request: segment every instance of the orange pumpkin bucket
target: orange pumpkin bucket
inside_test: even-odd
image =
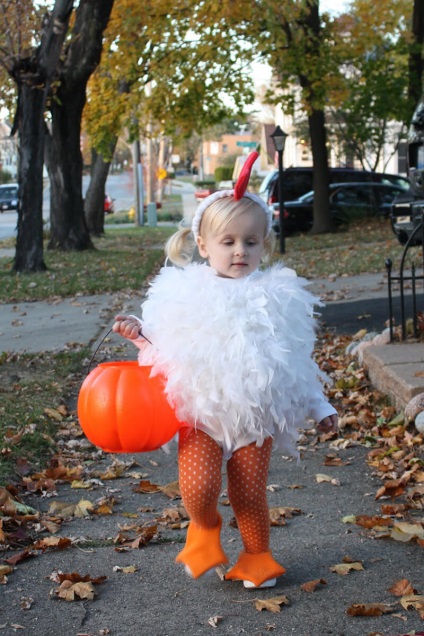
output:
[[[141,366],[135,361],[118,361],[102,363],[92,370],[82,384],[78,399],[78,415],[81,427],[89,440],[95,445],[106,451],[117,453],[122,452],[146,452],[156,450],[171,440],[183,424],[178,421],[164,394],[163,380],[160,376],[150,377],[151,366]]]

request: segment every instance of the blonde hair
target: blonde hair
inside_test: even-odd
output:
[[[265,229],[266,233],[267,224],[265,214],[261,207],[254,201],[246,197],[236,201],[233,197],[225,197],[215,201],[204,211],[201,221],[199,235],[204,236],[209,233],[215,234],[224,229],[226,225],[246,211],[255,209],[258,213],[264,215]],[[165,252],[170,261],[176,265],[184,267],[192,261],[197,245],[190,227],[186,227],[182,226],[175,234],[170,237],[165,246]],[[275,243],[275,234],[271,229],[264,237],[264,250],[262,260],[264,262],[268,262],[273,254]]]

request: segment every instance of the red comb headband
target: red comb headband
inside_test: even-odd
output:
[[[234,198],[239,201],[243,196],[247,188],[253,164],[259,156],[258,151],[254,151],[249,154],[243,166],[234,188]]]

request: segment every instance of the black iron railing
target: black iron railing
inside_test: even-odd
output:
[[[405,245],[401,260],[399,271],[399,275],[394,276],[392,272],[393,261],[389,258],[385,262],[388,278],[388,290],[390,330],[390,340],[393,341],[394,329],[393,284],[399,282],[400,298],[400,315],[401,339],[405,340],[407,336],[407,325],[405,284],[410,282],[411,286],[410,302],[409,305],[412,306],[412,325],[414,338],[418,338],[418,318],[417,295],[417,283],[424,280],[424,207],[420,216],[416,217],[416,224]],[[415,263],[411,263],[410,273],[405,273],[405,263],[407,254],[410,247],[416,245],[419,238],[421,236],[422,258],[422,274],[417,275],[416,270]]]

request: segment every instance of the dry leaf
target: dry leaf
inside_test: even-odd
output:
[[[276,613],[281,611],[281,605],[288,605],[289,603],[288,597],[284,595],[280,595],[269,599],[263,600],[256,599],[254,603],[255,608],[259,611],[266,610],[271,612]]]
[[[424,619],[424,595],[415,595],[413,594],[405,596],[400,599],[400,603],[404,609],[409,610],[410,606],[411,607],[417,610],[422,618]]]
[[[57,549],[59,550],[67,548],[71,546],[71,539],[64,537],[58,537],[50,536],[52,537],[47,537],[38,541],[33,545],[34,549],[40,549],[44,551],[49,548]]]
[[[388,604],[378,603],[364,603],[362,604],[354,604],[349,607],[346,612],[349,616],[362,616],[371,617],[380,616],[384,614],[394,612],[394,606]]]
[[[34,602],[34,599],[31,597],[21,597],[20,606],[22,610],[30,610]]]
[[[221,616],[213,616],[208,619],[208,624],[213,627],[216,628],[219,623],[223,620],[223,617]]]
[[[368,528],[372,528],[378,526],[388,527],[393,525],[393,519],[375,516],[361,515],[356,515],[356,524],[363,527]]]
[[[267,486],[267,490],[272,493],[277,491],[281,489],[281,485],[277,484],[271,484]]]
[[[415,539],[418,541],[424,541],[424,526],[420,523],[396,522],[390,532],[390,537],[398,541],[405,542]]]
[[[162,492],[168,497],[171,499],[181,498],[179,486],[179,481],[177,480],[175,481],[170,483],[162,487],[160,487],[161,492]]]
[[[149,493],[161,492],[161,487],[156,484],[152,484],[149,480],[141,480],[136,488],[133,489],[134,492]]]
[[[130,565],[132,566],[122,566],[124,567],[119,566],[115,566],[113,567],[113,571],[121,572],[126,573],[134,573],[137,571],[137,567],[134,565]]]
[[[318,579],[310,581],[305,583],[300,586],[301,590],[307,592],[314,592],[316,588],[319,584],[323,585],[327,585],[327,581],[325,579],[321,578],[322,579]]]
[[[330,476],[323,474],[316,474],[316,479],[317,483],[321,483],[326,482],[336,486],[340,486],[341,485],[339,480]]]
[[[400,596],[413,595],[416,591],[411,584],[407,579],[403,579],[396,581],[388,591],[395,596]]]
[[[338,564],[332,567],[330,567],[330,571],[331,571],[340,575],[347,575],[352,570],[358,571],[365,570],[360,562],[355,562],[353,563],[346,563]]]
[[[56,515],[62,518],[69,518],[74,516],[80,518],[89,515],[90,511],[93,511],[94,507],[90,501],[86,500],[81,500],[76,504],[72,504],[65,502],[56,501],[51,503],[49,509],[49,515]]]
[[[45,414],[51,419],[53,419],[60,422],[63,420],[63,416],[61,412],[59,410],[52,408],[45,408],[44,410],[44,414]]]
[[[68,580],[64,580],[59,587],[55,592],[58,597],[63,599],[69,602],[76,600],[76,597],[83,599],[90,600],[94,598],[95,593],[95,589],[91,582],[81,582],[73,583]]]

